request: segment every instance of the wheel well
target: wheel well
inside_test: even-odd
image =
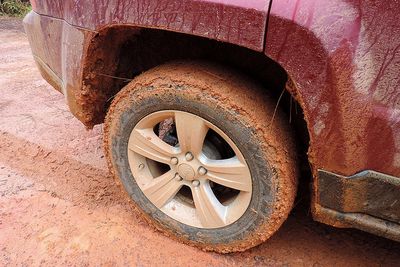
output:
[[[106,28],[98,33],[91,41],[88,47],[83,68],[83,89],[88,97],[82,104],[84,109],[92,109],[88,113],[92,115],[91,125],[103,122],[107,109],[116,93],[124,87],[129,81],[142,72],[169,61],[178,59],[207,60],[230,66],[235,68],[259,81],[263,86],[276,100],[278,112],[285,112],[295,132],[295,136],[300,154],[300,161],[303,171],[309,172],[307,153],[309,138],[307,127],[301,107],[295,99],[294,90],[287,90],[287,84],[293,84],[285,70],[277,63],[263,54],[246,48],[201,37],[193,36],[180,33],[161,30],[128,26],[116,26]]]

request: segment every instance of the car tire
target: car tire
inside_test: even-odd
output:
[[[288,121],[282,112],[275,110],[275,102],[261,85],[249,78],[227,67],[205,62],[178,61],[161,65],[138,76],[120,91],[112,102],[105,120],[104,141],[105,152],[110,170],[122,184],[140,214],[152,225],[170,237],[205,250],[223,253],[242,251],[262,243],[278,230],[289,214],[296,194],[297,180],[296,152]],[[218,191],[221,196],[229,199],[222,206],[216,204],[228,217],[223,217],[213,205],[207,212],[208,203],[213,203],[201,195],[197,195],[199,184],[215,191],[219,184],[202,177],[199,173],[207,173],[196,168],[202,164],[202,158],[196,154],[194,165],[186,160],[194,155],[188,157],[184,142],[178,141],[178,145],[170,143],[173,153],[178,153],[172,163],[164,162],[164,156],[152,152],[146,142],[152,138],[135,134],[144,131],[139,126],[143,124],[149,129],[154,126],[145,123],[154,122],[159,116],[165,123],[167,114],[172,116],[172,127],[168,131],[181,133],[190,130],[186,135],[197,136],[199,130],[195,127],[182,127],[189,125],[191,120],[202,120],[212,131],[208,130],[203,146],[207,142],[213,151],[210,155],[221,160],[221,154],[226,153],[241,161],[248,169],[250,174],[240,168],[240,177],[249,177],[242,192],[241,186],[220,190],[230,194],[231,199]],[[188,187],[189,193],[185,192],[164,198],[153,192],[143,185],[150,174],[158,179],[153,173],[165,165],[167,173],[176,172],[177,181],[185,183],[180,189]],[[154,142],[161,145],[161,121],[153,132],[157,137]],[[159,157],[163,163],[154,170],[147,166],[158,163],[152,163],[155,156]],[[187,198],[189,202],[183,204],[182,214],[175,212]],[[171,201],[177,201],[176,205],[165,211]],[[178,117],[185,117],[185,122],[179,122]],[[190,205],[190,195],[192,195],[194,206]],[[235,213],[235,208],[240,206],[241,211]],[[232,144],[233,148],[225,148],[226,144]],[[222,169],[222,175],[231,176]],[[215,136],[216,141],[206,139]],[[205,208],[201,208],[202,203],[206,203]],[[174,198],[183,196],[184,200]],[[145,153],[137,153],[148,149]],[[187,209],[188,215],[183,214]]]

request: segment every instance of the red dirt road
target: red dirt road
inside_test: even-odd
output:
[[[280,230],[267,242],[247,252],[227,255],[203,252],[196,249],[176,242],[155,231],[134,214],[129,198],[119,188],[108,173],[102,150],[102,126],[97,126],[89,132],[69,112],[62,95],[51,88],[40,76],[33,61],[25,34],[21,31],[20,20],[0,19],[0,266],[48,266],[61,265],[74,266],[91,265],[118,266],[125,265],[148,266],[358,266],[400,266],[400,244],[359,231],[338,229],[313,222],[304,203],[300,203]]]

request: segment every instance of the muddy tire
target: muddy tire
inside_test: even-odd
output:
[[[110,169],[128,193],[139,211],[148,222],[167,235],[205,250],[225,253],[245,250],[262,243],[278,230],[289,214],[296,194],[297,182],[296,155],[287,119],[280,112],[274,113],[275,103],[260,85],[236,72],[220,66],[202,62],[173,62],[155,68],[140,75],[119,92],[113,101],[105,121],[105,151]],[[203,139],[201,149],[196,148],[196,138]],[[171,133],[167,141],[164,130]],[[163,180],[163,187],[155,184]],[[234,165],[217,165],[221,163]]]

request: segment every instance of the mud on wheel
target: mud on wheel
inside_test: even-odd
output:
[[[224,252],[242,251],[259,244],[267,239],[279,228],[290,212],[296,192],[297,177],[294,147],[287,121],[278,112],[273,119],[275,103],[260,85],[232,70],[205,62],[173,62],[153,69],[139,76],[118,93],[109,110],[105,123],[105,150],[111,171],[121,182],[141,214],[154,226],[168,235],[205,250]]]

